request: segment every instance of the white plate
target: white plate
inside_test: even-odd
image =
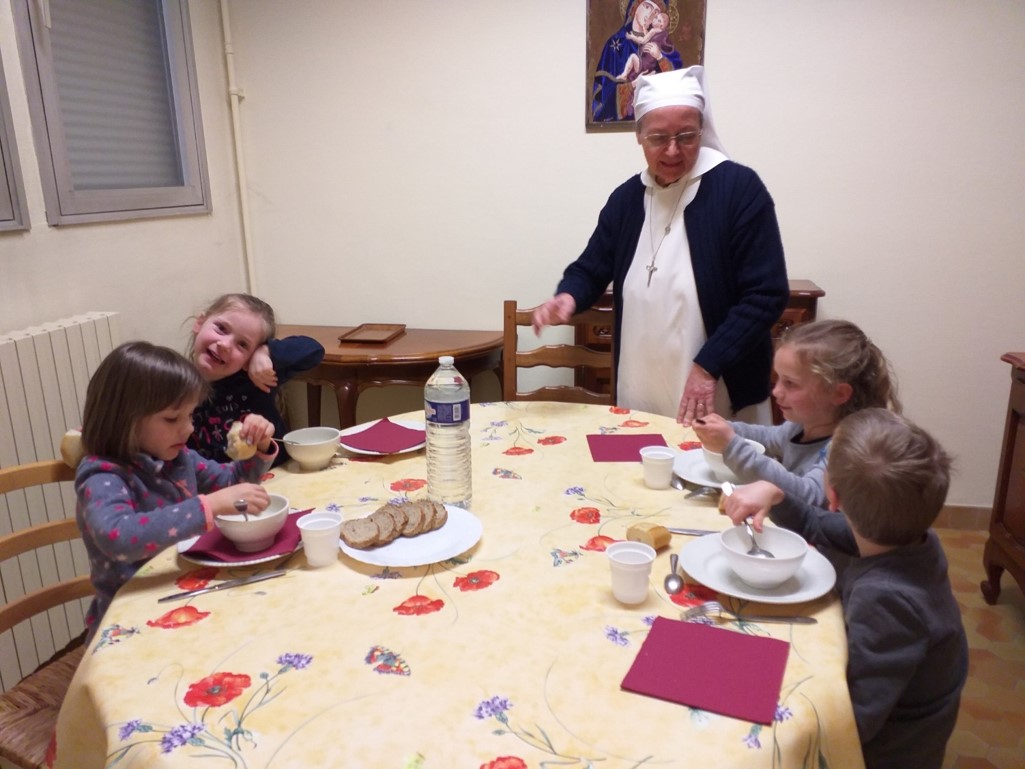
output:
[[[369,429],[382,420],[374,420],[374,421],[354,426],[341,431],[339,441],[341,446],[352,453],[376,456],[405,453],[415,451],[425,446],[425,440],[413,446],[393,452],[376,452],[348,446],[344,440],[346,436],[359,434]],[[390,420],[395,424],[411,429],[425,431],[425,424],[421,422],[403,420]]]
[[[702,536],[684,546],[679,555],[679,565],[690,577],[704,585],[721,593],[738,598],[769,604],[789,604],[810,601],[827,593],[835,584],[836,574],[832,564],[817,550],[810,548],[797,573],[781,585],[771,589],[760,589],[749,586],[738,578],[728,564],[720,549],[719,534]]]
[[[715,477],[704,458],[704,452],[700,449],[693,449],[688,451],[678,452],[673,465],[673,472],[682,479],[695,485],[716,488],[721,488],[722,484]]]
[[[193,555],[186,552],[199,538],[198,536],[177,543],[178,554],[184,559],[199,565],[219,568],[252,566],[284,558],[303,548],[301,540],[291,553],[282,553],[266,556],[257,556],[248,560],[224,561]]]
[[[412,537],[399,537],[387,545],[365,550],[352,548],[340,540],[340,549],[354,559],[367,564],[391,567],[407,567],[431,564],[451,558],[468,550],[479,541],[483,530],[482,521],[464,508],[445,504],[449,516],[444,526],[439,529]]]

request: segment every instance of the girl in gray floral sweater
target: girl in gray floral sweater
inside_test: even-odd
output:
[[[185,446],[192,429],[192,411],[205,396],[208,386],[192,363],[173,350],[143,342],[129,342],[118,347],[100,364],[88,385],[81,438],[86,455],[77,467],[75,486],[78,499],[76,515],[90,561],[91,580],[97,593],[86,616],[90,640],[116,591],[150,558],[168,546],[212,529],[214,516],[238,513],[234,504],[244,500],[250,511],[259,512],[268,506],[268,494],[257,482],[270,466],[278,449],[272,442],[273,426],[263,417],[251,414],[244,423],[241,439],[257,446],[258,454],[249,460],[223,464],[206,460]]]

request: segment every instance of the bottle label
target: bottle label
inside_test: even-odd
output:
[[[427,421],[434,424],[459,424],[468,420],[470,403],[469,399],[463,401],[451,403],[447,402],[436,402],[425,400],[425,413]]]

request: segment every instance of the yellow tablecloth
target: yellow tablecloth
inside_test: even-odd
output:
[[[483,538],[471,551],[438,564],[398,568],[365,565],[341,553],[337,563],[314,571],[299,552],[283,563],[292,570],[286,577],[168,604],[155,599],[199,582],[281,567],[281,563],[204,571],[169,549],[156,557],[117,595],[73,682],[58,720],[56,767],[310,767],[539,769],[543,767],[818,767],[863,768],[845,677],[846,647],[841,611],[834,593],[793,608],[819,618],[815,626],[725,624],[730,629],[782,638],[791,645],[775,723],[762,726],[623,691],[619,688],[655,616],[677,618],[692,586],[673,602],[661,589],[670,549],[659,552],[645,604],[625,607],[612,597],[604,544],[637,521],[719,529],[727,524],[710,498],[687,500],[678,490],[654,491],[643,486],[640,464],[592,462],[585,435],[599,433],[659,433],[674,447],[694,440],[693,432],[666,418],[604,407],[546,403],[474,404],[472,411],[474,513],[483,523]],[[348,518],[366,514],[390,499],[425,495],[425,455],[419,451],[387,457],[347,457],[314,474],[278,468],[266,487],[289,497],[293,507],[338,509]],[[699,667],[703,660],[680,657],[678,665]],[[693,539],[675,535],[672,550]]]

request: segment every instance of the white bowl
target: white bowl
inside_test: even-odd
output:
[[[299,428],[286,434],[282,438],[288,455],[297,461],[303,470],[319,470],[329,466],[339,447],[340,430],[330,427],[322,427]]]
[[[242,515],[215,516],[214,522],[223,535],[232,542],[239,551],[248,553],[265,550],[273,544],[275,537],[285,524],[289,508],[289,499],[276,494],[269,494],[270,502],[265,510],[257,514],[252,513],[248,514],[248,520]]]
[[[736,483],[740,481],[735,474],[725,464],[721,453],[713,452],[702,447],[705,460],[714,477],[721,482],[729,482]],[[760,454],[765,454],[765,447],[758,442],[750,439],[743,439],[749,444]]]
[[[751,547],[751,541],[744,526],[734,526],[720,533],[720,546],[728,564],[741,580],[752,587],[760,589],[769,589],[777,587],[793,576],[799,569],[808,551],[808,545],[800,535],[787,529],[767,525],[756,537],[759,546],[773,553],[775,557],[770,559],[746,554]]]

